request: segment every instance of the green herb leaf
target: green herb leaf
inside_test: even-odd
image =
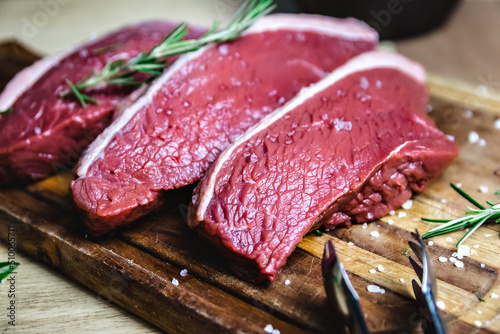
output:
[[[0,281],[4,279],[11,273],[12,273],[19,264],[20,263],[14,262],[1,262],[0,265]]]
[[[483,298],[479,297],[478,296],[478,300],[481,302],[485,302],[485,300]]]
[[[422,218],[423,221],[437,223],[441,223],[442,225],[430,230],[421,237],[427,238],[451,232],[464,228],[470,228],[468,232],[460,239],[456,245],[458,247],[473,233],[483,224],[487,222],[492,222],[496,223],[500,222],[500,203],[486,202],[491,208],[486,208],[464,191],[452,183],[451,184],[452,188],[458,192],[463,197],[478,208],[476,209],[468,207],[469,211],[467,211],[463,217],[449,220],[443,219],[436,219]]]
[[[324,235],[323,232],[317,229],[315,230],[314,231],[315,235],[318,236],[323,236]]]
[[[497,190],[495,193],[495,195],[500,196],[500,190]]]
[[[187,23],[181,23],[158,45],[146,53],[142,53],[130,60],[120,59],[106,64],[99,73],[90,73],[73,85],[68,83],[69,88],[61,93],[61,98],[74,94],[85,108],[87,102],[97,103],[97,101],[81,93],[83,89],[90,87],[104,87],[110,85],[138,85],[143,84],[132,79],[135,73],[148,73],[153,79],[159,77],[168,65],[165,61],[166,56],[177,55],[197,50],[201,47],[214,42],[225,42],[237,38],[258,19],[268,14],[276,7],[271,0],[246,0],[236,12],[226,28],[217,32],[219,22],[214,22],[210,30],[198,39],[182,40],[188,33]]]
[[[404,255],[408,255],[409,252],[408,249],[404,249],[403,252]]]

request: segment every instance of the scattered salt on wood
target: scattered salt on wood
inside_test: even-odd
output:
[[[369,234],[373,237],[379,237],[379,232],[375,231],[373,231]]]
[[[475,326],[477,327],[481,327],[482,326],[482,322],[478,320],[474,321]]]
[[[464,268],[464,263],[462,261],[458,260],[456,260],[454,264],[455,264],[456,267],[460,268]]]
[[[285,285],[289,285],[291,282],[291,281],[287,279],[284,283]]]
[[[492,293],[491,296],[492,299],[498,299],[499,297],[499,295],[495,293]]]
[[[398,215],[399,218],[406,217],[407,214],[404,212],[399,212]]]
[[[381,289],[382,290],[379,286],[373,285],[368,285],[367,288],[368,291],[374,293],[381,293]]]
[[[446,240],[446,242],[453,242],[452,238],[448,237],[444,240]]]
[[[470,131],[472,132],[469,132],[468,138],[468,142],[472,144],[477,143],[479,140],[480,139],[478,133],[474,131]]]
[[[366,229],[368,227],[367,223],[364,223],[362,226],[363,229]]]
[[[391,225],[394,223],[394,220],[390,219],[389,218],[387,222],[390,226]]]
[[[485,264],[483,263],[481,263],[481,268],[485,268]]]
[[[370,269],[370,271],[369,272],[373,274],[377,272],[376,271],[375,269]]]
[[[442,256],[438,258],[439,261],[443,263],[448,261],[449,260],[445,257],[442,257]]]
[[[187,276],[188,272],[188,270],[187,269],[183,269],[182,271],[181,269],[180,275],[184,277],[185,276]]]
[[[470,247],[466,245],[460,245],[457,250],[458,256],[462,255],[463,256],[470,256]]]
[[[496,129],[500,129],[500,118],[496,120],[494,124],[494,126]]]
[[[354,243],[352,242],[348,242],[348,246],[354,246]]]
[[[175,278],[172,279],[172,284],[176,286],[180,285],[179,284],[179,281]]]
[[[378,271],[383,272],[385,270],[383,266],[382,265],[378,265],[377,267]]]
[[[430,246],[434,245],[434,241],[429,241],[428,244]]]
[[[436,304],[436,306],[442,310],[445,310],[446,306],[444,302],[442,301],[437,301]]]
[[[394,216],[396,212],[395,211],[395,210],[392,210],[388,213],[393,216],[393,214]]]

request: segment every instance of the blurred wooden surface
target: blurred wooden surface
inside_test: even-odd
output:
[[[65,50],[75,43],[86,39],[91,35],[105,32],[127,23],[153,18],[167,18],[207,25],[214,19],[227,20],[239,0],[188,0],[184,1],[164,0],[122,1],[76,0],[0,0],[0,40],[18,40],[29,48],[43,55]],[[500,1],[488,1],[474,0],[463,2],[446,25],[429,34],[396,43],[398,50],[413,59],[422,62],[431,73],[443,75],[449,79],[458,79],[466,82],[478,96],[500,89],[500,45],[498,38],[500,31]],[[63,327],[68,328],[66,332],[80,333],[100,331],[110,333],[149,333],[157,330],[95,294],[44,266],[18,254],[18,259],[22,264],[19,268],[19,290],[21,301],[19,312],[19,328],[8,328],[14,332],[36,332],[40,333],[61,332]],[[6,285],[0,285],[0,308],[7,304]],[[54,3],[58,4],[53,11],[41,7],[40,3]],[[6,258],[6,250],[3,243],[0,247],[0,259]]]

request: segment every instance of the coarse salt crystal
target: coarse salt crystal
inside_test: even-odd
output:
[[[473,116],[473,112],[470,110],[465,110],[464,113],[464,117],[467,118],[472,118]]]
[[[366,229],[368,225],[366,224],[368,223],[364,223],[362,226],[363,229]]]
[[[455,137],[452,135],[446,135],[447,138],[451,141],[455,141]]]
[[[404,278],[400,278],[400,282],[403,283],[405,282]]]
[[[367,219],[373,220],[372,219],[374,218],[374,214],[370,212],[367,214]]]
[[[481,327],[482,326],[482,322],[478,320],[474,321],[475,326],[477,327]]]
[[[484,185],[480,185],[479,190],[481,193],[488,193],[488,187]]]
[[[442,301],[437,301],[436,304],[436,306],[442,310],[444,310],[446,307],[445,303]]]
[[[289,285],[291,282],[291,281],[287,279],[284,283],[285,285]]]
[[[494,126],[496,129],[500,129],[500,118],[496,120],[494,124]]]
[[[280,330],[276,329],[273,329],[272,334],[280,334]]]
[[[406,210],[407,210],[411,209],[412,205],[412,201],[410,198],[409,200],[404,203],[403,202],[402,208]]]
[[[495,293],[492,293],[491,296],[492,299],[498,299],[499,297],[499,295]]]
[[[441,202],[442,203],[447,203],[447,200],[446,199],[442,199]]]
[[[478,315],[479,314],[480,314],[484,313],[480,310],[477,310]]]
[[[180,275],[184,277],[185,276],[187,276],[188,272],[188,270],[186,269],[184,269],[180,271]]]
[[[464,263],[462,261],[458,260],[456,260],[454,264],[455,264],[456,267],[460,268],[464,268]]]
[[[486,142],[487,144],[486,140],[481,138],[479,141],[479,146],[486,146]]]
[[[394,216],[396,212],[395,211],[395,210],[392,210],[388,213],[393,216],[393,214]]]
[[[399,212],[398,215],[399,218],[406,217],[407,214],[404,212]]]
[[[172,279],[172,284],[176,286],[180,285],[179,284],[179,281],[175,278]]]
[[[461,183],[457,183],[455,184],[457,188],[461,188],[462,186],[462,184]]]
[[[476,248],[479,248],[480,246],[481,245],[477,244],[472,247]]]
[[[434,241],[429,241],[428,244],[430,246],[434,245]]]
[[[227,45],[225,44],[221,44],[223,45],[220,45],[218,49],[219,53],[224,55],[228,54],[229,50]]]
[[[348,242],[348,246],[354,246],[354,243],[352,242]]]
[[[383,266],[382,265],[378,265],[377,267],[378,271],[383,272],[385,270]]]
[[[394,223],[394,220],[390,219],[388,219],[387,223],[391,225]]]
[[[369,273],[370,272],[372,274],[376,273],[376,270],[374,269],[370,269]]]
[[[270,324],[269,324],[265,326],[264,331],[267,333],[272,334],[273,330],[273,326]]]
[[[483,263],[481,263],[481,268],[485,268],[485,264]]]
[[[444,263],[445,262],[449,261],[448,260],[446,257],[442,257],[442,256],[438,258],[439,261]]]
[[[368,285],[367,288],[368,291],[374,293],[381,293],[382,289],[378,286],[374,285]]]
[[[453,257],[451,257],[450,256],[449,261],[453,263],[457,261],[457,259]]]
[[[484,234],[486,238],[487,237],[491,237],[493,235],[491,234]]]
[[[453,242],[452,238],[448,237],[444,240],[446,240],[446,242]]]
[[[373,237],[379,237],[379,232],[375,231],[373,231],[369,234]]]
[[[470,256],[470,247],[465,245],[460,245],[458,248],[458,255],[466,256]]]

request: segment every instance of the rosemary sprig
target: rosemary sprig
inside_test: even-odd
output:
[[[468,232],[458,241],[456,247],[458,247],[473,233],[483,224],[486,222],[500,223],[500,203],[494,203],[487,201],[485,202],[491,207],[489,208],[482,205],[463,190],[457,187],[455,184],[451,183],[451,187],[478,209],[469,207],[467,208],[471,211],[466,212],[465,216],[451,220],[422,218],[423,221],[438,223],[442,223],[443,224],[429,231],[423,235],[423,238],[428,238],[447,233],[463,228],[470,228]]]
[[[107,63],[99,73],[90,73],[73,85],[68,83],[69,88],[61,93],[61,97],[75,95],[84,108],[87,102],[93,102],[91,98],[80,91],[90,87],[100,88],[110,85],[140,85],[145,83],[134,79],[136,73],[145,73],[150,75],[148,82],[161,75],[163,71],[168,65],[165,58],[169,56],[181,54],[197,50],[208,43],[229,41],[238,37],[257,20],[271,12],[275,7],[272,0],[246,0],[236,12],[228,25],[224,30],[218,31],[219,23],[215,22],[210,30],[198,39],[186,40],[181,40],[188,32],[187,23],[181,23],[159,44],[148,52],[140,54],[129,60],[121,59]]]
[[[20,264],[16,262],[0,262],[0,281],[6,278],[9,274],[13,272],[15,268]]]

